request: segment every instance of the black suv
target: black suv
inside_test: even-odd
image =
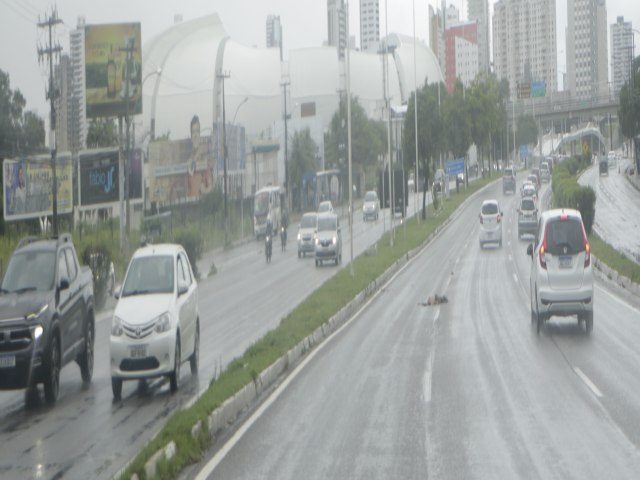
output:
[[[3,278],[0,290],[0,390],[26,389],[27,405],[38,398],[37,383],[43,383],[45,399],[49,404],[55,403],[58,397],[60,369],[74,360],[79,365],[83,382],[90,383],[93,374],[95,321],[93,299],[93,280],[91,270],[86,266],[80,266],[70,235],[66,234],[58,237],[45,238],[27,237],[20,242],[13,254]]]

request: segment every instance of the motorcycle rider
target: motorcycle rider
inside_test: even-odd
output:
[[[267,262],[269,262],[271,257],[272,245],[273,225],[270,214],[267,217],[265,232],[265,253],[267,258]]]
[[[286,209],[282,209],[281,224],[281,241],[282,251],[284,251],[286,247],[287,234],[287,230],[289,221],[288,216]]]

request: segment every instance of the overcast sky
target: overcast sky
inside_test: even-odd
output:
[[[109,0],[102,2],[91,0],[60,0],[57,4],[58,17],[64,22],[56,28],[57,40],[67,54],[69,32],[76,27],[79,16],[84,16],[87,24],[130,22],[141,22],[143,43],[172,25],[175,14],[181,14],[185,21],[213,13],[218,13],[227,31],[233,39],[249,46],[266,47],[266,17],[270,14],[280,15],[283,31],[285,56],[288,49],[322,45],[327,36],[326,0],[184,0],[180,3],[161,0]],[[43,0],[0,0],[0,69],[9,73],[12,89],[19,89],[27,99],[27,108],[46,118],[49,111],[45,95],[47,81],[47,69],[38,63],[37,48],[46,44],[48,37],[43,30],[37,28],[38,19],[51,12],[52,2]],[[402,33],[413,36],[413,0],[392,0],[386,12],[389,33]],[[617,16],[624,16],[626,21],[631,20],[634,28],[640,29],[640,2],[636,0],[607,0],[608,24],[614,23]],[[557,0],[558,74],[566,72],[566,62],[564,40],[566,24],[566,0]],[[416,35],[428,44],[428,5],[441,4],[434,0],[415,0]],[[350,32],[359,46],[359,0],[350,0]],[[385,0],[380,0],[381,36],[386,33]],[[466,19],[466,0],[447,1],[459,8]],[[490,0],[491,9],[495,1]]]

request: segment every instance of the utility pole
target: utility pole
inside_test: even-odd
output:
[[[131,92],[130,89],[131,78],[132,60],[133,53],[136,49],[134,44],[134,40],[130,39],[124,48],[120,48],[120,51],[125,53],[126,57],[125,68],[125,126],[126,130],[125,151],[125,190],[126,212],[126,222],[125,226],[126,232],[126,255],[129,254],[130,218],[130,199],[131,151],[130,145],[131,141],[130,128],[131,121],[129,109]]]
[[[56,25],[62,23],[57,14],[57,10],[53,9],[51,15],[45,20],[37,24],[39,28],[48,28],[49,38],[48,46],[45,48],[38,48],[39,59],[45,56],[48,56],[49,68],[49,87],[47,93],[47,98],[50,102],[50,134],[51,156],[52,182],[52,213],[53,235],[58,236],[57,193],[56,156],[56,149],[57,145],[55,133],[56,121],[55,104],[55,100],[58,96],[58,92],[54,85],[53,74],[53,55],[59,55],[62,50],[59,44],[55,46],[53,44],[53,30]]]
[[[229,73],[220,72],[217,76],[217,78],[222,80],[222,107],[223,149],[223,193],[224,215],[224,243],[225,249],[228,245],[228,209],[227,205],[228,201],[227,180],[227,153],[226,130],[225,92],[225,79],[230,77]]]
[[[287,197],[287,201],[290,197],[289,186],[288,163],[288,120],[290,116],[287,111],[287,88],[291,83],[287,81],[282,81],[281,86],[283,87],[284,101],[284,138],[284,155],[285,177],[285,183],[284,181],[285,190]]]

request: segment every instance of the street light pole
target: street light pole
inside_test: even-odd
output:
[[[223,141],[223,188],[224,222],[224,243],[225,249],[228,245],[228,210],[227,171],[227,153],[226,130],[225,92],[225,79],[230,77],[230,73],[220,73],[216,76],[222,80],[222,121],[223,135],[222,133]]]

